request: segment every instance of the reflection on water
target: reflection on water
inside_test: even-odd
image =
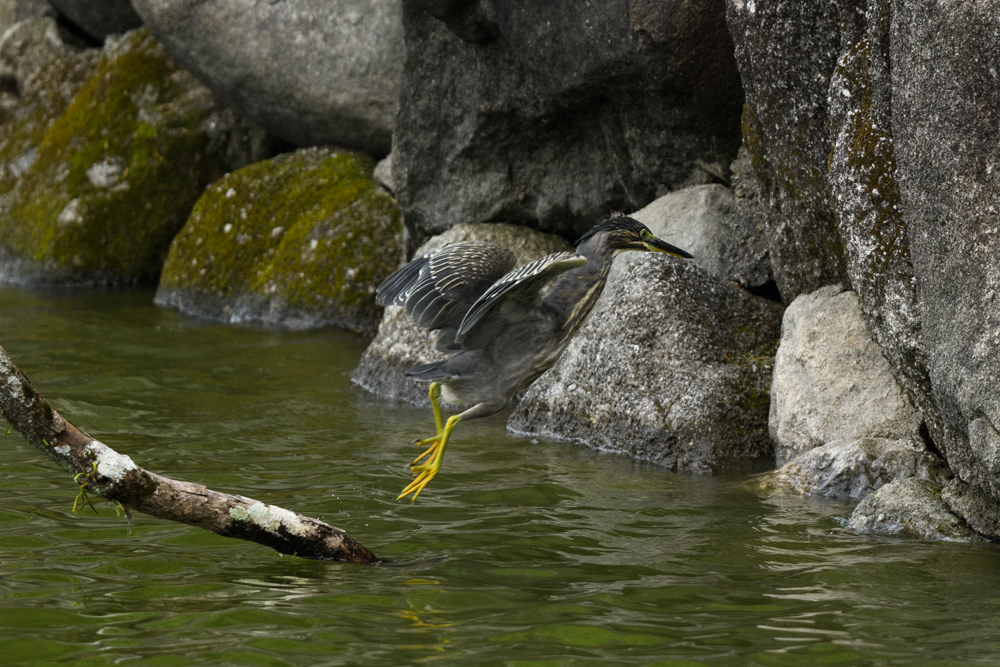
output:
[[[420,660],[523,664],[953,664],[1000,661],[994,611],[1000,603],[997,548],[990,544],[926,544],[905,540],[860,538],[840,530],[850,506],[796,498],[760,496],[740,479],[686,476],[563,443],[537,442],[506,435],[502,416],[463,425],[434,484],[415,505],[393,500],[410,478],[405,465],[418,450],[407,444],[430,427],[429,411],[381,401],[352,386],[348,377],[366,342],[342,331],[286,332],[206,324],[151,307],[151,292],[30,292],[0,289],[0,343],[35,384],[69,419],[153,471],[289,507],[340,526],[389,562],[373,568],[307,561],[137,514],[131,535],[108,504],[75,516],[70,510],[77,491],[69,478],[13,434],[4,444],[0,468],[0,651],[4,664],[84,661],[88,664],[251,664],[255,665],[398,664]]]

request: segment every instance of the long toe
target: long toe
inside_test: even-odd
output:
[[[412,493],[411,502],[415,501],[417,497],[423,489],[433,478],[436,475],[437,469],[425,469],[420,471],[417,477],[397,496],[397,500],[401,499]]]
[[[426,458],[434,456],[440,447],[440,440],[434,440],[428,448],[415,459],[411,462],[410,466],[414,466]]]

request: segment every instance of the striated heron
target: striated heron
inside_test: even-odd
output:
[[[516,262],[515,254],[494,244],[472,241],[451,243],[411,262],[388,277],[376,290],[379,304],[402,306],[417,325],[439,331],[435,348],[443,353],[454,352],[450,357],[409,369],[405,375],[430,382],[429,392],[437,434],[416,444],[428,447],[410,466],[416,477],[396,499],[412,494],[413,501],[437,473],[450,435],[459,421],[492,415],[507,405],[517,394],[550,368],[588,317],[602,293],[615,255],[624,250],[657,251],[688,259],[688,253],[655,237],[646,226],[631,218],[619,215],[600,223],[578,240],[575,252],[556,252],[512,270]],[[447,403],[472,406],[444,421],[440,405],[442,396]]]

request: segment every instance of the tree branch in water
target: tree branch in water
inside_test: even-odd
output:
[[[375,555],[340,530],[325,523],[282,508],[241,496],[216,492],[198,484],[173,480],[145,470],[131,460],[90,436],[62,417],[31,385],[27,379],[14,365],[4,349],[0,346],[0,414],[33,445],[45,453],[74,477],[81,486],[129,509],[165,519],[199,527],[221,535],[256,542],[284,553],[306,558],[337,560],[363,564],[377,563]]]

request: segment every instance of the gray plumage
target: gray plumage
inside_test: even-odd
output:
[[[554,253],[512,270],[516,259],[511,252],[490,243],[471,241],[453,243],[409,263],[387,279],[376,292],[379,304],[402,305],[413,321],[422,327],[441,330],[436,343],[437,350],[458,352],[448,358],[413,368],[405,373],[417,379],[440,381],[447,402],[472,405],[477,409],[463,418],[485,416],[499,410],[553,364],[576,332],[586,320],[601,295],[614,256],[620,249],[659,250],[680,256],[690,255],[653,237],[647,228],[631,218],[617,217],[600,224],[579,240],[576,252]]]

